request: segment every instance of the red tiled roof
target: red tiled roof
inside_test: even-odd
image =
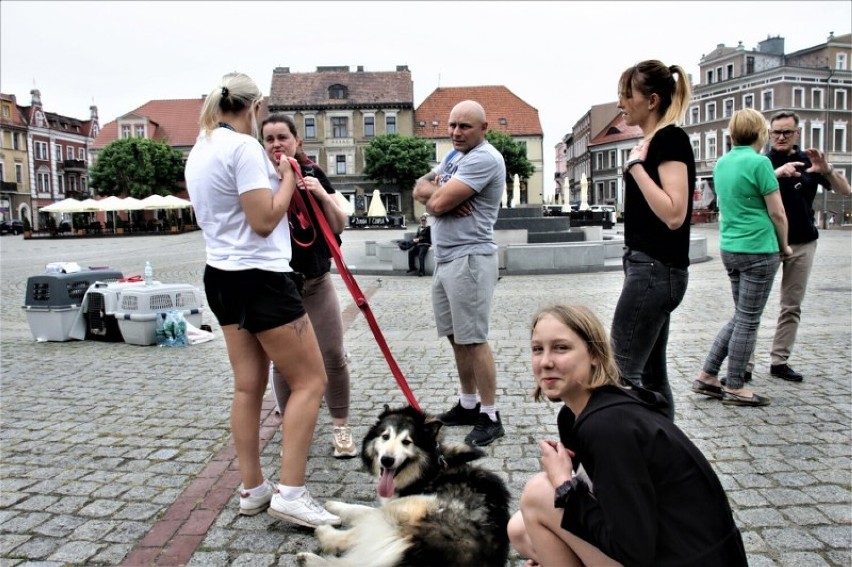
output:
[[[199,133],[199,120],[203,98],[191,99],[153,100],[104,125],[101,129],[93,145],[94,149],[100,149],[119,138],[118,120],[133,115],[147,118],[155,127],[153,132],[149,132],[149,138],[156,140],[167,140],[170,146],[193,146]]]
[[[17,103],[15,95],[0,93],[0,99],[10,103],[10,115],[8,118],[0,116],[0,123],[11,126],[26,127],[27,123],[25,116]]]
[[[464,100],[475,100],[484,107],[490,130],[491,128],[512,136],[542,136],[543,132],[537,109],[528,104],[504,86],[477,86],[473,87],[441,87],[432,92],[415,111],[415,121],[414,128],[415,136],[425,138],[445,138],[447,134],[447,121],[452,108],[458,103]],[[433,127],[433,121],[438,124]],[[500,123],[505,119],[505,124]]]
[[[303,73],[292,73],[287,69],[277,69],[273,71],[270,89],[269,106],[279,110],[287,110],[333,108],[337,107],[346,108],[372,106],[380,107],[413,108],[413,84],[410,70],[404,70],[385,72],[347,71],[322,71]],[[329,87],[342,84],[347,90],[347,98],[337,99],[329,99]]]
[[[638,126],[628,126],[625,121],[623,113],[619,112],[617,116],[606,126],[590,141],[589,146],[611,143],[633,139],[638,139],[643,137],[643,130]]]

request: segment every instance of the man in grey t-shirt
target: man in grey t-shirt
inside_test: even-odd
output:
[[[438,417],[447,425],[475,425],[465,439],[468,444],[484,447],[505,434],[496,405],[496,365],[487,340],[492,298],[498,277],[498,257],[493,232],[506,182],[506,171],[503,156],[484,138],[488,128],[484,108],[476,101],[462,101],[451,110],[448,126],[454,148],[435,169],[419,179],[415,185],[414,196],[435,218],[432,228],[433,252],[436,266],[432,284],[432,297],[438,335],[447,337],[453,349],[460,380],[460,400],[453,408]]]

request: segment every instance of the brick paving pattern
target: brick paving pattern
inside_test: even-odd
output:
[[[217,336],[213,342],[179,349],[90,341],[34,342],[23,308],[27,276],[40,274],[49,261],[74,261],[83,266],[109,266],[134,276],[149,259],[160,282],[201,284],[205,253],[201,233],[147,237],[28,241],[10,235],[0,238],[0,427],[0,566],[122,565],[295,566],[295,552],[316,547],[312,534],[264,515],[238,517],[238,476],[229,431],[231,375],[220,331],[209,310],[202,316]],[[714,227],[694,227],[695,233],[707,235],[710,261],[691,266],[688,293],[673,319],[668,356],[679,424],[707,455],[727,490],[752,566],[850,565],[852,544],[850,329],[852,321],[852,232],[823,230],[792,365],[807,378],[799,385],[768,377],[768,350],[778,310],[777,284],[767,305],[758,339],[754,389],[774,399],[766,408],[733,408],[692,393],[689,388],[718,329],[731,316],[732,304],[726,275],[718,257],[718,234]],[[536,439],[555,436],[556,405],[533,403],[527,327],[536,307],[559,301],[587,303],[608,324],[621,289],[621,272],[502,277],[496,291],[491,340],[498,368],[498,402],[507,435],[489,447],[483,464],[505,477],[515,498],[539,464]],[[428,279],[387,273],[357,276],[392,351],[423,408],[436,414],[455,403],[457,383],[452,353],[446,341],[435,338]],[[351,362],[353,398],[350,418],[356,438],[361,439],[384,403],[405,403],[365,321],[358,313],[339,277],[334,276],[347,328],[345,339]],[[360,468],[360,459],[336,460],[331,455],[331,421],[323,408],[309,464],[309,487],[316,498],[374,503],[375,484]],[[383,241],[401,237],[401,231],[346,231],[343,250],[349,265],[368,271],[375,260],[363,255],[364,239]],[[279,438],[267,399],[262,422],[263,466],[269,478],[277,481]],[[461,441],[467,428],[446,428],[448,438]]]

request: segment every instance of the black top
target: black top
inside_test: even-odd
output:
[[[690,226],[696,177],[694,155],[688,136],[681,128],[671,125],[660,129],[650,141],[643,167],[657,185],[661,186],[658,168],[663,162],[678,161],[687,164],[688,174],[688,204],[684,222],[678,229],[671,230],[653,213],[631,173],[624,174],[625,186],[625,246],[643,252],[667,265],[686,269],[689,265]]]
[[[775,170],[791,161],[805,163],[799,170],[801,177],[782,177],[778,179],[781,196],[788,222],[788,244],[801,244],[813,241],[818,238],[818,232],[814,219],[813,203],[817,190],[817,185],[821,185],[826,188],[830,188],[830,184],[823,175],[816,173],[808,173],[804,171],[812,166],[812,161],[795,145],[793,154],[787,154],[771,149],[768,155]]]
[[[307,195],[303,195],[310,219],[310,227],[302,228],[300,221],[292,213],[292,204],[289,217],[291,234],[292,256],[290,265],[293,270],[301,273],[308,279],[316,278],[330,271],[331,265],[331,253],[324,238],[313,210],[307,200]],[[310,163],[301,167],[303,176],[315,177],[330,195],[336,192],[324,172],[318,165]],[[337,243],[341,243],[340,237],[336,235]]]
[[[609,556],[627,566],[669,566],[736,567],[748,564],[740,532],[736,526],[723,488],[711,466],[701,452],[661,410],[667,404],[660,394],[639,388],[627,390],[612,385],[594,389],[588,404],[576,420],[568,407],[563,407],[558,416],[559,432],[562,443],[575,452],[574,466],[582,465],[592,482],[593,495],[579,493],[568,499],[562,521],[563,528],[598,547]]]
[[[431,245],[431,228],[428,224],[427,226],[419,225],[414,238],[418,238],[419,240],[417,244],[418,246],[425,245]]]

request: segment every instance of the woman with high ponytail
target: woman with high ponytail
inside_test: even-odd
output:
[[[695,161],[689,137],[678,125],[685,113],[691,96],[687,73],[678,65],[667,66],[656,60],[646,60],[626,69],[619,80],[619,107],[627,125],[640,127],[644,135],[642,141],[630,152],[627,162],[623,164],[624,178],[625,253],[623,259],[625,278],[622,291],[613,318],[611,335],[617,361],[623,378],[628,382],[660,393],[668,403],[667,415],[674,420],[674,404],[666,368],[666,351],[671,314],[683,299],[688,281],[690,222],[695,181]]]
[[[221,326],[234,376],[234,394],[231,406],[231,427],[243,486],[240,492],[240,514],[252,515],[267,511],[276,518],[310,527],[341,522],[314,501],[304,485],[307,459],[327,379],[317,340],[300,296],[301,280],[289,265],[292,256],[289,227],[286,214],[297,182],[289,160],[281,160],[276,170],[258,140],[258,113],[264,98],[253,80],[241,72],[225,75],[205,99],[200,118],[201,132],[186,162],[185,175],[187,188],[206,242],[205,291],[208,305]],[[278,486],[264,479],[259,456],[259,434],[262,400],[267,387],[269,362],[284,370],[291,397],[283,416],[288,435],[282,439],[282,458]]]

